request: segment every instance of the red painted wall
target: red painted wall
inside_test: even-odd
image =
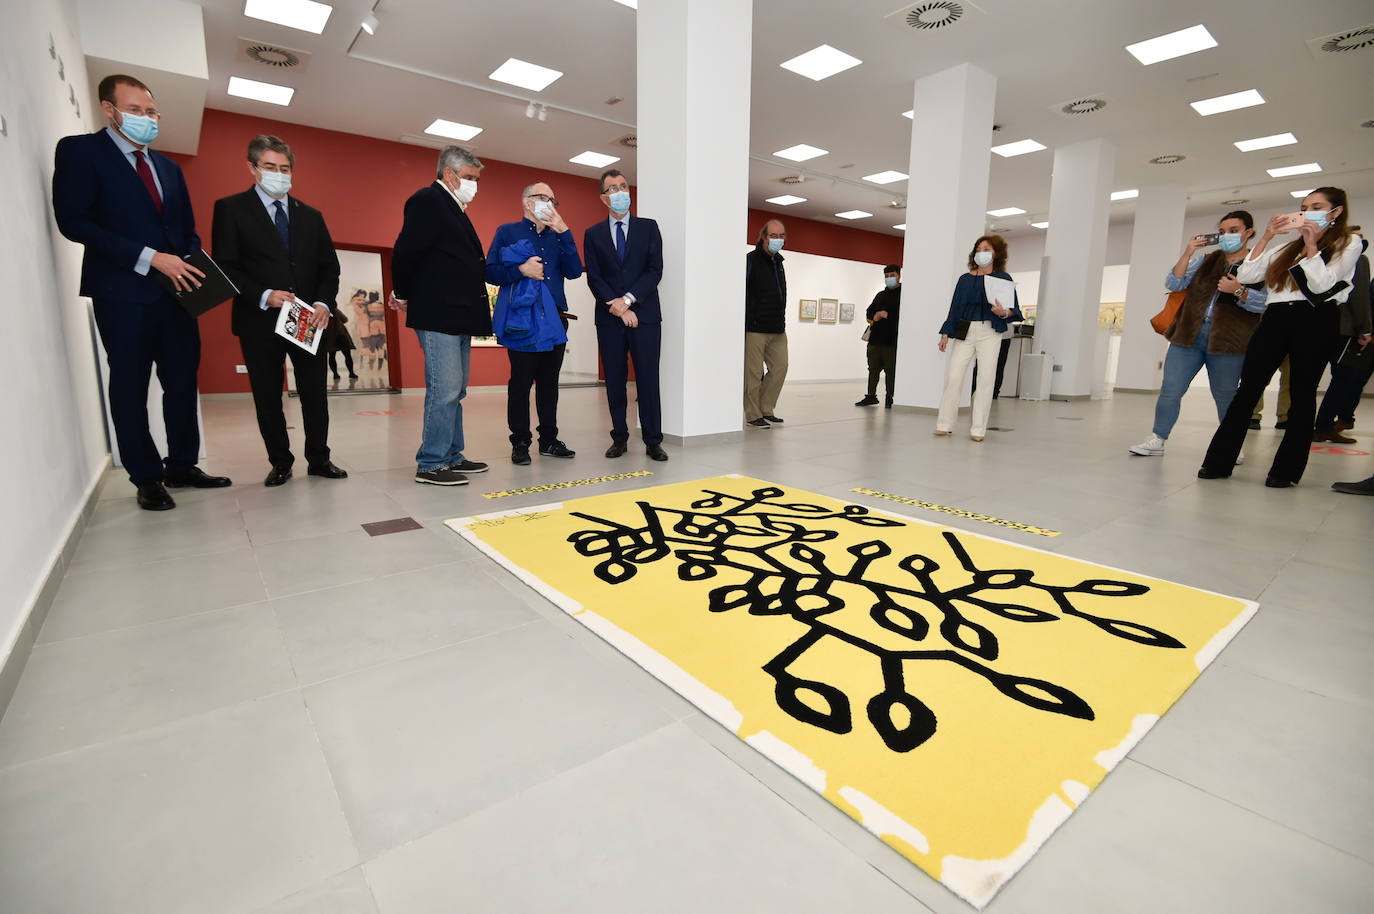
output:
[[[198,156],[172,155],[184,170],[204,247],[212,254],[210,234],[214,201],[250,187],[252,180],[246,162],[246,148],[252,137],[260,133],[277,134],[292,146],[297,165],[292,194],[322,211],[337,247],[382,253],[384,290],[389,293],[390,248],[400,230],[405,200],[417,189],[434,180],[437,150],[209,109],[205,110]],[[561,213],[580,241],[583,228],[607,214],[598,197],[596,175],[552,173],[522,165],[486,160],[479,193],[468,211],[480,237],[489,242],[499,225],[520,218],[519,192],[531,182],[548,181],[559,198]],[[900,261],[902,239],[803,219],[786,219],[789,250],[878,263]],[[199,378],[202,393],[249,392],[248,376],[234,373],[242,359],[237,340],[230,331],[230,307],[226,304],[201,317],[202,355]],[[389,328],[393,348],[392,383],[402,387],[423,387],[423,358],[414,334],[404,328],[403,320]],[[505,385],[509,371],[503,349],[475,348],[472,355],[470,386]],[[750,209],[748,241],[753,241],[764,220],[777,215]]]

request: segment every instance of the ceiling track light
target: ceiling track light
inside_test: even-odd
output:
[[[537,110],[537,104],[530,100],[525,110],[525,116],[532,119],[535,115]]]
[[[538,120],[542,122],[547,121],[548,115],[548,110],[547,105],[539,105]]]
[[[360,26],[369,36],[375,35],[380,23],[374,12],[369,12],[362,19]]]

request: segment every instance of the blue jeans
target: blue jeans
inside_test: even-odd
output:
[[[471,335],[455,335],[416,329],[416,333],[424,354],[426,387],[422,441],[416,456],[418,472],[424,472],[456,465],[463,461],[464,438],[462,420],[462,400],[466,394],[469,374]]]
[[[1181,400],[1198,372],[1205,364],[1212,395],[1216,404],[1219,422],[1225,414],[1238,388],[1245,354],[1214,354],[1206,352],[1211,324],[1210,319],[1202,324],[1191,348],[1170,343],[1164,364],[1162,388],[1156,406],[1153,433],[1162,439],[1167,439],[1179,415]]]

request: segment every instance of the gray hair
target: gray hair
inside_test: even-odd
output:
[[[481,161],[466,148],[454,145],[444,147],[439,156],[436,177],[442,179],[445,168],[453,170],[456,174],[462,166],[468,166],[479,169],[484,167]]]
[[[295,164],[294,155],[289,145],[279,138],[273,135],[258,135],[249,143],[247,155],[248,160],[252,165],[257,166],[263,153],[267,151],[271,151],[287,156],[290,167],[294,170]]]

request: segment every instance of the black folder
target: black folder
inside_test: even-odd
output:
[[[153,276],[191,316],[197,318],[240,292],[208,255],[202,250],[184,259],[205,274],[199,287],[193,287],[189,292],[176,289],[171,279],[159,271],[151,270]]]

